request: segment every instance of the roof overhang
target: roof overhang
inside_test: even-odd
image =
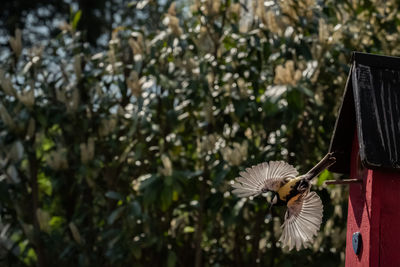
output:
[[[338,161],[328,169],[334,172],[349,174],[352,144],[356,128],[359,142],[360,154],[360,159],[364,166],[370,169],[377,169],[400,170],[400,58],[353,52],[351,61],[352,63],[348,77],[342,102],[331,141],[329,152],[335,152]]]

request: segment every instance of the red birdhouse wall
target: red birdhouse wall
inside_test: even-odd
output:
[[[362,179],[362,183],[351,184],[349,190],[348,217],[347,221],[346,260],[346,266],[400,266],[400,173],[379,171],[367,169],[362,166],[359,155],[359,144],[356,133],[353,142],[351,161],[351,178]],[[357,256],[354,251],[352,239],[355,232],[361,232],[362,244]]]

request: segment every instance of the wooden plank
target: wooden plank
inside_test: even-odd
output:
[[[366,169],[362,166],[359,157],[359,153],[357,136],[355,136],[353,146],[351,166],[351,177],[354,179],[363,179],[363,184],[358,184],[354,183],[350,185],[348,210],[346,246],[346,266],[400,266],[400,254],[398,249],[400,245],[400,173]],[[362,247],[360,252],[357,256],[353,251],[352,242],[352,237],[354,232],[360,232],[362,237]]]
[[[399,176],[397,173],[393,173],[378,171],[373,171],[374,179],[374,193],[376,196],[374,205],[373,206],[373,216],[379,216],[379,225],[375,228],[377,232],[373,234],[379,235],[379,266],[400,266],[400,252],[399,254],[400,240],[400,182]]]
[[[370,223],[368,214],[370,214],[371,194],[371,184],[369,179],[368,181],[368,170],[364,170],[359,159],[359,152],[357,134],[355,133],[352,150],[351,169],[351,178],[356,179],[363,179],[363,183],[359,184],[351,184],[349,190],[348,214],[347,225],[346,248],[346,266],[352,267],[355,266],[370,266]],[[359,255],[355,255],[352,244],[352,237],[354,232],[360,232],[362,237],[362,245]]]

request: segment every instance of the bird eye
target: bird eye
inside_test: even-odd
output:
[[[262,193],[267,193],[269,190],[266,188],[262,188],[261,192],[262,190]]]

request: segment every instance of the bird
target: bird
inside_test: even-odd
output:
[[[305,174],[300,176],[296,168],[284,161],[276,161],[264,162],[246,169],[238,174],[241,175],[235,179],[232,185],[233,189],[232,193],[239,197],[254,197],[267,192],[272,192],[272,198],[270,211],[273,205],[282,206],[286,204],[287,208],[282,226],[282,234],[279,240],[283,247],[288,247],[291,251],[294,247],[298,252],[302,247],[306,248],[309,247],[320,228],[322,222],[323,212],[323,205],[321,200],[317,193],[311,190],[311,180],[337,161],[332,151],[323,157],[324,158]]]

